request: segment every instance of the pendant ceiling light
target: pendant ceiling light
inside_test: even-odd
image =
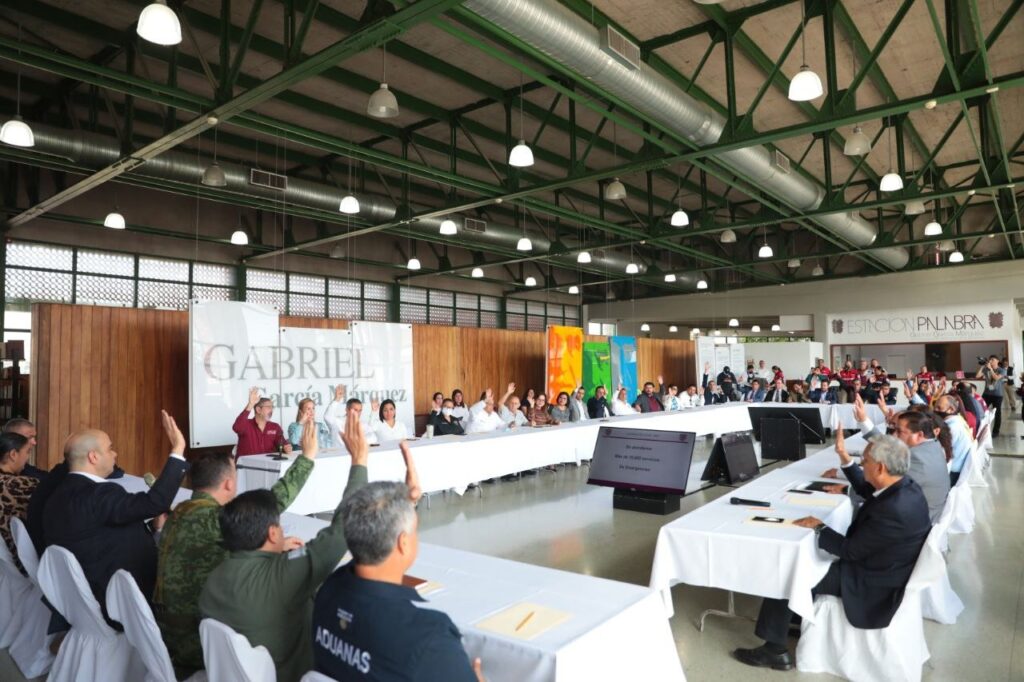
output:
[[[165,0],[156,0],[143,9],[138,18],[136,29],[137,34],[144,39],[155,44],[167,46],[176,45],[182,41],[180,22],[174,11],[168,7]]]
[[[677,276],[673,273],[668,273],[664,275],[664,281],[668,283],[673,283],[677,281]]]
[[[781,331],[781,326],[778,324],[773,324],[771,327],[771,331],[778,332],[776,331]]]
[[[618,177],[614,177],[612,182],[607,184],[604,191],[604,199],[611,201],[624,200],[627,195],[625,187]],[[618,166],[617,153],[617,124],[613,124],[613,165]]]
[[[958,250],[954,250],[949,257],[949,263],[960,263],[964,262],[964,255]]]
[[[879,188],[882,192],[892,192],[902,190],[904,185],[902,177],[893,170],[892,139],[892,125],[890,120],[888,135],[889,159],[889,171],[881,178]]]
[[[524,285],[528,287],[536,286],[537,282],[533,276],[527,276],[524,281]]]
[[[691,334],[694,335],[700,335],[701,331],[699,328],[694,328],[691,330]]]
[[[449,218],[445,218],[440,224],[439,231],[441,235],[449,236],[456,235],[458,231],[456,223]]]
[[[643,332],[649,332],[651,328],[649,324],[647,323],[642,323],[640,329]]]
[[[482,278],[484,275],[484,270],[480,267],[474,267],[471,272],[471,278]]]
[[[763,244],[760,248],[758,252],[758,257],[764,259],[773,257],[773,251],[772,247],[767,244],[766,226],[763,230]]]
[[[204,169],[201,180],[202,185],[213,187],[225,187],[227,184],[226,176],[223,170],[218,163],[218,132],[216,127],[214,127],[214,137],[213,160],[211,164]],[[208,120],[216,121],[216,118],[212,117]]]
[[[790,269],[798,269],[801,265],[801,260],[794,258],[787,261],[787,267]]]
[[[524,102],[523,79],[522,73],[520,73],[520,91],[519,95],[520,111],[520,136],[517,143],[510,152],[508,161],[509,165],[516,167],[531,167],[534,163],[534,156],[532,150],[525,142],[524,127]]]
[[[942,235],[943,231],[941,224],[937,220],[938,201],[937,200],[933,206],[933,219],[925,226],[924,235],[929,237]]]
[[[639,266],[635,263],[631,262],[627,264],[627,265],[625,270],[626,274],[634,275],[639,273]]]
[[[370,97],[367,104],[367,114],[375,118],[385,119],[397,117],[400,112],[396,97],[389,89],[386,80],[386,45],[382,47],[382,76],[379,88]]]
[[[735,243],[737,239],[736,233],[731,229],[727,229],[722,231],[720,235],[720,239],[721,243]]]
[[[689,225],[689,217],[685,210],[680,206],[671,216],[670,224],[674,227],[684,227]]]
[[[572,295],[578,295],[580,291],[578,286],[576,285],[571,285],[568,290],[568,293]]]
[[[871,141],[865,133],[860,125],[856,125],[853,129],[852,134],[846,140],[844,146],[844,155],[851,156],[862,156],[868,154],[871,150]]]
[[[406,266],[408,270],[417,271],[421,269],[421,264],[419,260],[415,255],[409,258]]]
[[[949,240],[945,240],[938,243],[936,248],[942,252],[946,252],[955,251],[956,247],[953,241]]]
[[[107,214],[104,220],[104,226],[108,228],[122,230],[126,229],[126,222],[124,216],[115,207],[115,210]]]
[[[731,318],[727,324],[731,327],[737,327],[739,326],[739,322],[737,318]]]
[[[27,148],[34,146],[34,134],[30,126],[20,117],[20,101],[21,67],[19,62],[16,79],[16,112],[14,117],[6,121],[0,129],[0,142],[13,146]],[[21,33],[21,28],[19,23],[18,30],[18,39],[20,47]]]
[[[926,208],[922,200],[912,200],[904,203],[904,214],[909,216],[920,215],[924,213]]]
[[[802,64],[799,71],[790,82],[788,96],[791,101],[804,102],[816,99],[823,95],[823,89],[821,81],[817,74],[806,64],[806,19],[804,11],[804,3],[801,2],[801,55]]]
[[[824,271],[821,265],[816,265],[813,269],[811,273],[813,277],[820,277],[824,275]]]
[[[721,336],[721,331],[717,329],[716,328],[713,332],[713,335],[716,336]]]
[[[532,251],[532,243],[529,238],[524,236],[519,239],[517,243],[517,250],[522,251]]]
[[[592,262],[591,254],[587,251],[581,251],[577,256],[577,263],[582,264],[588,264]]]
[[[353,195],[347,193],[342,199],[339,206],[339,211],[345,214],[357,214],[360,210],[360,206],[357,198]]]
[[[696,288],[699,290],[704,290],[708,289],[708,282],[704,279],[700,279],[697,283]]]
[[[751,332],[754,333],[758,333],[762,330],[761,329],[759,325],[753,325],[751,328]]]
[[[669,333],[677,333],[679,328],[675,325],[670,325],[668,329]]]
[[[330,252],[329,257],[333,259],[341,259],[345,258],[346,252],[343,243],[338,242],[332,248]]]
[[[249,238],[247,232],[243,229],[239,228],[234,231],[231,236],[230,240],[231,244],[236,245],[247,245],[249,242]]]

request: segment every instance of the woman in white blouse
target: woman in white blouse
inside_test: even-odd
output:
[[[389,441],[398,441],[406,439],[408,436],[405,424],[396,420],[396,406],[393,400],[387,399],[377,406],[376,401],[372,404],[373,410],[371,417],[371,427],[376,435],[378,441],[382,443]]]
[[[635,408],[627,402],[627,391],[624,387],[619,389],[612,403],[612,414],[615,416],[634,414],[640,410]]]

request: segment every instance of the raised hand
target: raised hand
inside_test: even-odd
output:
[[[375,413],[379,412],[380,404],[380,400],[376,399],[372,399],[371,402],[371,410]]]
[[[403,440],[399,442],[399,447],[404,459],[406,468],[406,484],[409,489],[409,499],[415,505],[423,494],[419,483],[418,475],[412,455],[407,441]]]
[[[867,411],[863,400],[860,394],[856,393],[855,395],[853,411],[854,417],[857,422],[863,422],[867,420]],[[837,444],[838,442],[838,435],[837,437]],[[841,434],[841,429],[839,431]]]
[[[319,448],[316,425],[314,420],[307,420],[303,425],[302,433],[300,441],[300,445],[303,456],[311,460],[315,458]]]
[[[284,537],[284,552],[289,552],[301,548],[305,545],[304,541],[300,538],[293,536]]]
[[[171,452],[175,454],[183,455],[186,447],[185,439],[174,419],[165,411],[161,409],[161,418],[164,431],[171,445]]]
[[[514,382],[510,382],[507,387],[507,393],[510,395],[514,393],[516,388],[516,384]]]
[[[259,400],[260,396],[260,389],[257,387],[253,387],[249,389],[248,398],[247,409],[250,410],[254,407]]]
[[[472,665],[473,671],[477,678],[477,682],[487,682],[482,672],[482,663],[480,658],[475,658]]]
[[[369,445],[362,428],[362,424],[359,420],[359,416],[354,411],[349,411],[346,416],[345,430],[342,435],[342,439],[345,446],[352,458],[352,465],[366,465],[368,459]]]
[[[485,399],[493,399],[493,389],[490,387],[488,387],[485,392]]]
[[[335,401],[340,402],[344,401],[346,397],[346,388],[343,384],[339,384],[335,386],[334,393],[334,397]]]
[[[847,452],[845,446],[845,436],[842,427],[836,429],[836,438],[835,449],[841,463],[845,465],[850,463],[852,459]]]
[[[826,478],[835,479],[839,478],[838,473],[839,473],[837,468],[831,468],[822,473],[821,477]]]
[[[711,367],[710,362],[705,362],[703,367],[704,371],[705,374],[709,372],[710,368]]]
[[[664,382],[664,380],[663,375],[658,374],[657,379],[659,386],[661,386]]]

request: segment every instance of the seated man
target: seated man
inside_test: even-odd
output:
[[[585,394],[585,390],[583,386],[579,386],[571,397],[570,403],[570,407],[573,413],[573,422],[588,421],[590,417],[586,404],[584,400]]]
[[[772,387],[765,397],[764,401],[769,402],[784,403],[789,401],[789,393],[786,389],[785,383],[783,379],[779,379],[774,382]]]
[[[663,400],[664,409],[667,411],[678,411],[683,409],[683,404],[678,392],[678,386],[674,384],[670,384],[667,388]]]
[[[765,401],[766,392],[761,387],[760,380],[756,379],[751,383],[751,390],[746,395],[743,402],[754,403],[761,403]]]
[[[725,396],[727,400],[737,400],[736,389],[737,380],[734,373],[730,370],[729,366],[724,366],[722,371],[716,376],[716,382]],[[709,369],[709,363],[705,363],[705,374]]]
[[[853,627],[864,629],[887,628],[898,609],[918,556],[931,528],[926,500],[919,486],[907,475],[910,456],[906,445],[888,435],[873,437],[864,453],[861,466],[857,467],[836,441],[843,469],[851,485],[866,501],[852,522],[845,536],[833,530],[815,517],[807,517],[794,521],[795,525],[814,530],[818,547],[837,557],[826,574],[812,590],[814,595],[833,595],[841,598],[846,618]],[[736,649],[733,656],[747,665],[784,670],[792,669],[794,662],[786,644],[792,615],[786,599],[764,599],[754,632],[766,643],[756,649]]]
[[[657,412],[664,411],[664,407],[662,403],[662,397],[664,393],[664,386],[663,377],[658,375],[658,390],[655,392],[655,384],[649,381],[644,383],[642,392],[633,403],[633,407],[642,413]]]
[[[706,363],[702,380],[703,398],[704,405],[710,405],[723,404],[729,401],[728,395],[727,397],[713,379],[709,382],[709,373],[708,375],[709,364]]]
[[[247,406],[237,417],[232,427],[238,438],[236,456],[242,456],[275,452],[281,447],[285,453],[291,453],[291,447],[281,426],[271,420],[274,408],[271,399],[260,396],[260,390],[253,386],[250,390]],[[247,418],[251,410],[253,418]]]
[[[517,428],[530,424],[526,414],[521,409],[521,402],[519,397],[511,393],[501,405],[499,411],[499,415],[507,428]]]
[[[611,406],[606,396],[606,388],[602,385],[598,385],[595,389],[594,395],[587,402],[587,410],[588,414],[591,419],[603,419],[611,416]]]
[[[690,384],[686,389],[679,397],[682,409],[688,409],[694,407],[699,407],[703,405],[703,398],[696,385]]]
[[[478,403],[474,404],[472,412],[473,416],[466,429],[466,434],[491,432],[504,430],[507,426],[503,419],[495,409],[495,403],[492,389],[488,388],[484,393],[482,399]]]
[[[425,602],[415,589],[403,585],[403,577],[416,560],[418,549],[416,502],[419,496],[412,460],[407,456],[407,484],[395,482],[374,482],[347,497],[341,507],[344,534],[353,557],[351,562],[339,568],[325,580],[314,601],[312,642],[315,670],[341,682],[375,679],[419,681],[472,682],[482,681],[480,658],[471,665],[463,648],[459,631],[446,613],[417,606],[414,602]]]
[[[33,423],[27,419],[16,417],[4,423],[2,431],[5,433],[15,433],[27,438],[30,449],[30,455],[34,453],[37,442],[37,430]],[[19,475],[33,478],[41,480],[46,476],[47,471],[38,468],[31,464],[26,463],[22,469]]]
[[[804,383],[801,381],[796,381],[792,386],[792,390],[789,392],[788,401],[792,403],[806,403],[810,402],[806,392]]]
[[[363,404],[361,400],[355,397],[345,400],[345,386],[339,384],[335,389],[335,398],[325,411],[324,420],[331,431],[333,443],[341,443],[349,414],[355,414],[357,420],[361,426],[365,437],[369,443],[374,444],[378,442],[377,436],[370,426],[369,420],[363,420]]]
[[[188,467],[184,457],[185,439],[172,418],[162,411],[163,428],[171,444],[171,453],[160,475],[148,491],[132,494],[119,485],[106,483],[105,479],[113,470],[117,456],[108,434],[97,430],[80,431],[69,437],[66,452],[69,472],[46,502],[43,518],[44,541],[46,546],[59,545],[74,554],[94,595],[105,612],[106,590],[110,578],[118,569],[124,569],[132,575],[144,596],[149,597],[153,592],[157,563],[157,547],[146,520],[158,517],[169,511]]]
[[[199,598],[199,610],[202,617],[216,619],[246,637],[251,645],[266,647],[274,661],[278,682],[297,682],[312,666],[312,599],[322,582],[335,568],[347,550],[341,519],[341,502],[335,511],[330,525],[304,546],[301,540],[285,536],[281,526],[278,500],[270,490],[253,490],[240,495],[220,509],[219,522],[224,547],[230,554],[209,576]],[[349,411],[342,439],[353,460],[343,500],[366,484],[369,446],[356,413]],[[308,450],[317,451],[315,433],[310,433]]]
[[[210,452],[191,462],[189,478],[193,494],[189,500],[178,505],[165,523],[160,539],[156,586],[153,596],[153,611],[179,678],[184,678],[205,667],[199,636],[199,596],[208,576],[229,554],[223,547],[218,517],[221,507],[234,499],[237,493],[237,473],[233,457],[228,452]],[[270,490],[276,500],[278,511],[283,512],[296,498],[313,469],[316,451],[309,439],[311,421],[303,423],[302,436],[298,444],[302,453]],[[314,433],[320,431],[314,423]]]

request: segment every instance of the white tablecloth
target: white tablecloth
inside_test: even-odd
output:
[[[585,680],[655,680],[669,682],[685,680],[677,650],[658,594],[647,588],[420,543],[418,560],[409,571],[410,575],[440,583],[444,588],[427,596],[425,607],[446,612],[460,629],[468,656],[482,658],[485,676],[492,682],[573,682]],[[477,622],[508,607],[526,601],[570,613],[572,618],[528,642],[473,627]],[[310,539],[326,522],[285,512],[281,523],[287,534]]]
[[[711,587],[765,597],[789,599],[791,610],[806,618],[812,618],[813,608],[811,589],[825,574],[834,557],[818,548],[813,531],[793,526],[768,526],[748,522],[752,516],[778,516],[791,519],[815,515],[839,533],[845,533],[852,519],[852,506],[847,496],[816,493],[809,495],[787,495],[786,491],[820,477],[826,469],[840,466],[833,448],[828,448],[815,455],[767,473],[662,527],[659,532],[652,569],[650,587],[662,592],[667,612],[672,613],[671,586],[680,582],[696,586]],[[729,504],[732,497],[771,502],[770,511]],[[863,440],[858,436],[848,439],[850,452],[864,448]],[[819,498],[830,506],[791,503]]]
[[[126,474],[124,476],[110,481],[119,484],[126,490],[131,493],[144,492],[150,490],[142,477]],[[172,508],[185,501],[191,498],[192,491],[184,487],[180,487],[177,492],[173,501]]]

